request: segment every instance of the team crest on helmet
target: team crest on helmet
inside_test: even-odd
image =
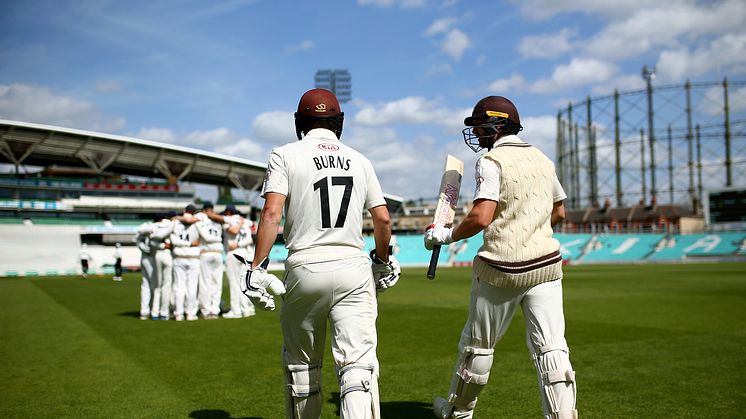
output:
[[[322,103],[315,105],[315,112],[326,112],[327,109],[326,104]]]

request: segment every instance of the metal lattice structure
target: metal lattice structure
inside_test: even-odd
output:
[[[701,210],[702,197],[706,190],[745,185],[746,181],[746,81],[687,82],[683,84],[654,86],[649,76],[647,88],[587,99],[578,103],[571,103],[557,114],[557,172],[568,196],[568,208],[583,208],[608,203],[613,206],[622,207],[645,203],[686,205],[696,212]]]

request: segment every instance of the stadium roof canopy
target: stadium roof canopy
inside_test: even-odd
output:
[[[172,182],[185,181],[221,186],[231,184],[238,188],[257,191],[261,188],[267,166],[263,163],[201,150],[128,137],[40,124],[6,120],[0,119],[0,163],[48,167],[54,165],[91,168],[98,173],[109,171],[123,174],[146,177],[162,177]],[[390,211],[395,212],[401,208],[404,198],[384,193]]]
[[[172,182],[185,181],[214,185],[233,185],[241,189],[258,190],[261,186],[266,170],[266,164],[245,159],[168,144],[128,137],[39,124],[5,120],[0,120],[0,163],[20,164],[46,167],[53,165],[92,168],[99,174],[106,170],[128,175],[165,178]]]

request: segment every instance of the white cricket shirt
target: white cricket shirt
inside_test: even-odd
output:
[[[381,188],[371,163],[366,157],[338,140],[332,131],[325,129],[312,129],[302,140],[276,148],[271,152],[262,192],[263,198],[268,191],[286,195],[284,234],[286,247],[291,253],[323,247],[363,249],[364,244],[362,233],[363,210],[386,204]]]

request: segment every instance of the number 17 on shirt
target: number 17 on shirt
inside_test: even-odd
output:
[[[438,200],[433,220],[433,224],[451,227],[454,221],[464,167],[463,161],[451,155],[447,155],[445,165],[444,172],[441,179]],[[428,279],[434,279],[441,246],[436,244],[433,249],[427,273]]]

